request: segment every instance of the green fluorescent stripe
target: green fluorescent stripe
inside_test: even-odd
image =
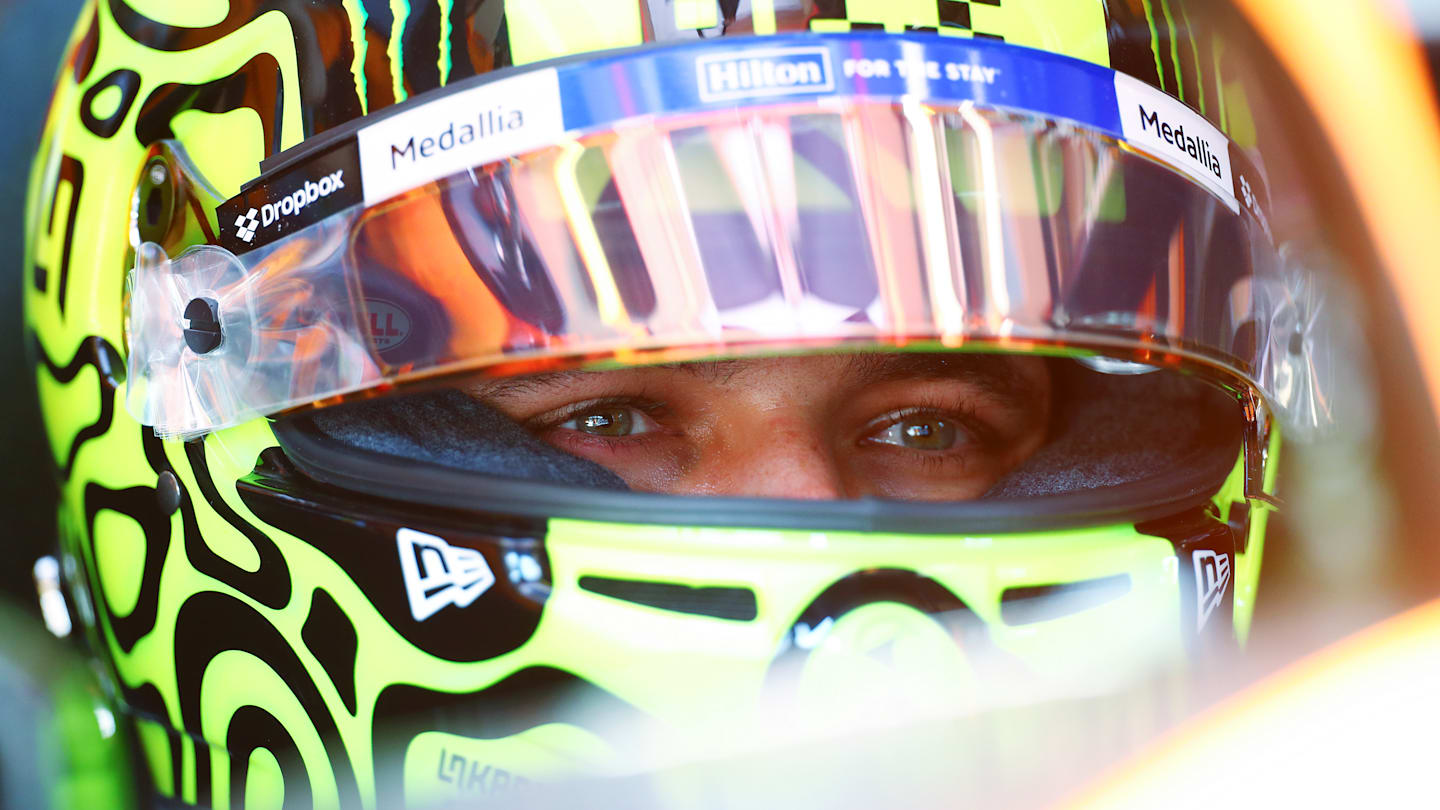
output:
[[[1178,31],[1176,27],[1175,16],[1170,8],[1168,0],[1160,0],[1167,18],[1167,23],[1170,29],[1170,47],[1172,64],[1177,75],[1177,94],[1181,100],[1185,102],[1183,72],[1178,52]]]
[[[616,48],[637,46],[644,43],[641,5],[634,0],[589,0],[583,4],[571,0],[504,0],[512,61],[517,65],[528,64],[565,55],[586,53]],[[757,15],[756,26],[762,22]],[[761,15],[758,4],[755,13]]]
[[[684,30],[696,30],[712,28],[719,24],[718,15],[718,5],[710,0],[674,0],[674,17],[677,28]]]
[[[410,11],[409,0],[389,0],[392,17],[392,25],[386,51],[390,58],[391,74],[396,104],[407,98],[403,80],[403,34]]]
[[[368,54],[368,42],[365,36],[365,27],[368,20],[368,14],[360,0],[343,0],[343,5],[350,19],[353,56],[351,70],[356,82],[362,114],[368,114],[368,88],[364,70],[365,59]]]
[[[452,0],[438,0],[440,10],[440,31],[438,67],[442,85],[449,83],[450,74],[453,68],[453,62],[451,58],[450,41],[452,26],[450,15],[452,10]]]
[[[203,803],[198,794],[197,773],[198,764],[195,755],[195,746],[192,740],[185,740],[182,736],[182,743],[180,747],[183,754],[181,774],[182,782],[181,790],[176,793],[183,801],[187,801],[193,804]],[[204,803],[210,803],[211,796],[203,797]]]
[[[1194,58],[1197,85],[1200,95],[1199,103],[1202,114],[1207,112],[1204,71],[1201,65],[1200,49],[1193,33],[1194,29],[1188,18],[1188,8],[1182,6],[1182,15],[1184,19],[1187,35],[1190,41]]]
[[[1160,60],[1159,45],[1159,33],[1155,25],[1155,17],[1150,0],[1143,0],[1147,23],[1150,29],[1152,40],[1152,55],[1154,56],[1157,73],[1157,78],[1160,83],[1162,90],[1168,90],[1165,86],[1165,72]]]
[[[1222,129],[1228,136],[1230,128],[1230,123],[1228,117],[1228,110],[1225,99],[1224,73],[1221,68],[1221,52],[1222,48],[1219,39],[1212,37],[1211,41],[1213,62],[1216,77],[1219,114]]]
[[[774,0],[752,0],[752,22],[754,33],[758,35],[768,35],[776,32],[776,22]]]

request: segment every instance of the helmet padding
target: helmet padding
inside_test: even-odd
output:
[[[992,498],[1036,497],[1110,487],[1154,478],[1179,469],[1228,469],[1237,461],[1244,422],[1234,397],[1196,378],[1165,371],[1141,375],[1116,375],[1100,373],[1063,359],[1050,362],[1055,393],[1049,438],[1039,450],[996,483],[983,497]]]
[[[1168,372],[1126,376],[1098,373],[1067,360],[1051,360],[1055,397],[1048,439],[1036,453],[996,483],[983,497],[987,499],[1021,499],[1115,487],[1158,478],[1178,470],[1215,470],[1217,483],[1236,461],[1244,422],[1232,396],[1200,380]],[[536,438],[498,411],[455,389],[445,389],[364,401],[312,411],[283,420],[284,430],[300,430],[332,447],[507,479],[615,490],[628,488],[616,474],[593,462],[565,452]]]
[[[471,472],[521,480],[619,490],[628,489],[619,477],[600,465],[562,451],[532,436],[509,418],[460,391],[449,389],[365,401],[311,412],[295,419],[300,427],[339,444],[372,453]]]

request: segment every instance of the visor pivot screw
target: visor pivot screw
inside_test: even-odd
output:
[[[180,486],[174,474],[167,469],[159,474],[156,485],[156,492],[157,504],[162,513],[167,516],[172,514],[179,508],[181,496]]]
[[[220,346],[223,341],[223,336],[218,315],[218,303],[212,298],[194,298],[186,306],[183,316],[188,324],[184,331],[185,344],[196,354],[206,354]]]
[[[139,240],[166,244],[176,216],[177,192],[171,181],[169,167],[163,157],[156,156],[151,158],[143,170],[133,201],[134,209],[138,215],[135,222]]]

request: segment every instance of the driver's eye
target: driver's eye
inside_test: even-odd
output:
[[[588,408],[577,412],[569,419],[557,427],[587,434],[606,437],[622,437],[646,433],[650,428],[647,419],[632,408],[612,406]]]
[[[968,435],[954,422],[941,417],[929,415],[917,415],[898,420],[871,436],[872,441],[920,450],[937,451],[947,450],[969,441]]]

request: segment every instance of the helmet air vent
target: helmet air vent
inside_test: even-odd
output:
[[[740,621],[753,621],[759,614],[754,590],[740,587],[690,586],[685,584],[591,576],[581,576],[579,586],[586,591],[663,610]]]

